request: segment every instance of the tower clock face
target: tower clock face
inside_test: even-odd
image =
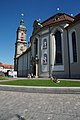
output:
[[[20,33],[19,31],[19,40],[21,40],[21,41],[25,40],[25,34],[22,30]]]

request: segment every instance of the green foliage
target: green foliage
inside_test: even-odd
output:
[[[53,87],[80,87],[80,81],[64,81],[66,80],[62,81],[61,79],[60,83],[54,83],[53,81],[49,80],[13,80],[15,81],[11,80],[13,81],[0,82],[0,84],[9,85],[23,86],[40,86]]]
[[[0,76],[0,80],[6,80],[6,77],[2,76]]]

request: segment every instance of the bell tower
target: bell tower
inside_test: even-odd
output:
[[[26,43],[26,30],[27,32],[25,25],[24,27],[24,23],[23,18],[20,22],[20,26],[18,28],[16,34],[17,32],[16,37],[15,50],[14,63],[14,70],[17,71],[17,59],[22,53],[26,51],[27,48]]]

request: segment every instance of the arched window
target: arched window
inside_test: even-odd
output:
[[[62,32],[58,31],[55,33],[55,37],[56,47],[56,54],[55,58],[56,56],[55,60],[55,64],[60,64],[61,66],[62,62],[62,48],[61,37],[61,33]]]
[[[72,32],[72,44],[73,56],[73,62],[77,62],[77,55],[76,42],[76,37],[75,32]]]

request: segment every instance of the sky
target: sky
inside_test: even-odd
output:
[[[73,14],[73,16],[74,16],[79,13],[80,13],[80,0],[0,0],[0,62],[7,64],[14,64],[15,45],[16,39],[16,31],[18,27],[20,24],[20,20],[22,19],[21,15],[23,12],[24,16],[24,23],[27,29],[27,34],[26,41],[28,41],[30,36],[31,36],[33,28],[33,24],[34,20],[39,19],[41,19],[41,22],[45,21],[47,19],[57,13],[57,8],[60,8],[59,12],[62,13]]]

